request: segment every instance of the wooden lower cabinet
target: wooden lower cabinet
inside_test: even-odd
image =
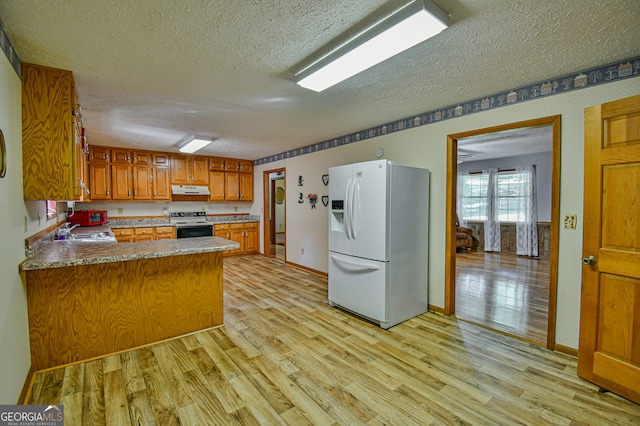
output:
[[[175,228],[171,226],[166,226],[164,227],[148,227],[126,228],[118,228],[112,229],[118,243],[150,241],[164,239],[172,239],[176,238],[175,233]]]
[[[259,251],[258,228],[258,222],[249,222],[245,223],[240,223],[218,224],[214,225],[214,235],[223,238],[239,243],[240,247],[237,249],[224,251],[222,255],[231,255],[257,253]]]

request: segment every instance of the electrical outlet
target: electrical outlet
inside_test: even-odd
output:
[[[24,231],[26,234],[27,230],[27,218],[28,217],[24,216]]]
[[[565,214],[564,217],[563,221],[563,225],[564,229],[568,229],[572,230],[576,229],[577,218],[577,214]]]
[[[304,248],[301,248],[301,255],[304,255]]]
[[[123,213],[123,208],[119,207],[117,210],[119,215],[122,215]]]
[[[236,206],[234,206],[234,212],[237,212],[238,211],[238,207]]]

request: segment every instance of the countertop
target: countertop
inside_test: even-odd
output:
[[[172,239],[120,244],[113,242],[86,242],[69,240],[61,241],[48,241],[20,265],[20,271],[55,268],[102,263],[109,263],[141,259],[185,255],[234,249],[239,247],[239,243],[217,237],[198,237],[200,238]]]
[[[107,225],[112,229],[125,228],[131,228],[156,226],[176,226],[170,223],[168,218],[129,219],[122,219],[110,218]],[[261,217],[253,215],[232,215],[224,216],[210,216],[206,217],[206,221],[213,224],[232,223],[236,223],[259,222]]]

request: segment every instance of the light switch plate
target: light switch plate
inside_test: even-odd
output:
[[[575,214],[565,214],[564,217],[563,223],[564,229],[568,229],[572,230],[576,229],[577,215]]]

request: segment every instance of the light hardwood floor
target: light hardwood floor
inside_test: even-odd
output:
[[[640,406],[608,393],[601,394],[596,387],[577,377],[575,359],[450,318],[427,313],[385,331],[369,323],[327,305],[327,283],[326,278],[260,256],[225,258],[225,326],[136,350],[35,375],[30,403],[45,404],[64,403],[66,425],[86,424],[139,425],[254,424],[377,425],[390,424],[413,425],[443,424],[504,425],[637,424],[640,419]]]
[[[456,253],[456,302],[455,315],[459,318],[516,336],[541,345],[546,346],[549,296],[549,258],[528,258],[509,253],[491,253],[480,251]]]

